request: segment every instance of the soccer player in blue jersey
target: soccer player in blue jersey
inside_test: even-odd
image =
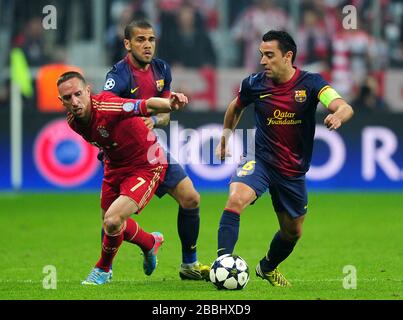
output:
[[[170,87],[172,79],[169,65],[164,61],[154,57],[156,45],[156,38],[152,25],[144,20],[134,21],[125,27],[125,34],[124,45],[128,53],[126,57],[114,65],[111,70],[107,73],[104,88],[104,93],[118,96],[123,98],[140,99],[146,99],[153,97],[169,98],[171,94]],[[179,205],[177,221],[178,232],[182,246],[182,261],[179,271],[180,279],[200,280],[208,277],[209,266],[203,265],[198,261],[196,249],[200,223],[199,210],[200,195],[195,189],[191,180],[180,165],[167,153],[168,167],[164,182],[160,185],[155,194],[161,198],[167,193],[176,200]],[[166,126],[170,121],[169,115],[160,114],[144,119],[145,125],[151,129],[157,126]]]
[[[297,50],[295,42],[289,34],[283,31],[272,30],[263,35],[259,49],[261,56],[261,64],[265,70],[249,76],[242,81],[238,96],[229,104],[224,119],[223,134],[216,150],[217,156],[223,159],[228,155],[227,144],[228,139],[238,123],[245,108],[252,103],[255,107],[255,120],[256,126],[255,145],[246,152],[230,183],[229,197],[220,221],[218,233],[218,256],[233,252],[238,236],[241,213],[268,190],[279,222],[279,231],[274,235],[267,253],[256,266],[256,275],[268,281],[274,286],[289,286],[290,284],[277,268],[291,253],[302,233],[302,227],[308,205],[305,175],[309,168],[312,155],[315,127],[315,113],[319,100],[331,113],[325,117],[324,124],[331,130],[336,130],[353,116],[353,109],[319,74],[311,73],[299,69],[293,65]]]

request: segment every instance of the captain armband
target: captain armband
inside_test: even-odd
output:
[[[339,98],[342,99],[342,97],[331,87],[327,85],[321,89],[318,95],[318,98],[321,103],[327,108],[328,108],[329,104],[335,99]]]

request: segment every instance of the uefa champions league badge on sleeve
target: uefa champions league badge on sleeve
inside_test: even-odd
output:
[[[115,85],[115,80],[112,78],[108,78],[105,83],[104,88],[105,91],[113,89]]]
[[[125,112],[132,112],[132,110],[135,114],[139,114],[139,106],[141,102],[140,99],[139,101],[133,102],[128,102],[124,103],[122,107]]]

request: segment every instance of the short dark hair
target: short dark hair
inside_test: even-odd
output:
[[[85,79],[81,73],[74,71],[69,71],[64,73],[58,78],[57,82],[57,86],[71,79],[76,78],[80,79],[83,83],[84,85],[87,83]]]
[[[284,31],[271,30],[269,31],[263,35],[262,40],[265,42],[270,41],[277,40],[279,44],[279,48],[283,55],[285,55],[288,51],[292,51],[293,54],[292,59],[292,63],[294,63],[296,56],[297,51],[297,47],[295,42],[291,36],[291,35]]]
[[[142,19],[138,20],[135,20],[133,21],[125,27],[124,34],[125,39],[130,40],[132,36],[132,31],[134,28],[147,29],[153,29],[153,27],[151,24],[151,23],[146,20]]]

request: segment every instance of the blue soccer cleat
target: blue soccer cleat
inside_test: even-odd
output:
[[[144,255],[143,269],[145,274],[149,276],[150,275],[151,275],[156,268],[157,264],[157,253],[160,247],[163,243],[164,239],[162,234],[158,232],[152,232],[153,238],[154,236],[155,241],[154,245],[152,249],[146,253],[142,254]]]
[[[88,276],[81,284],[84,285],[101,285],[110,282],[112,278],[112,270],[108,271],[110,272],[105,272],[101,269],[96,267],[92,269],[92,270]]]

